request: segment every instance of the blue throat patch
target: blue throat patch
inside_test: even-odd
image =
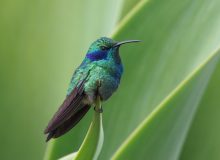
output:
[[[108,51],[107,51],[97,50],[99,51],[95,51],[91,53],[86,54],[86,58],[88,58],[93,61],[95,61],[105,59],[107,58]]]

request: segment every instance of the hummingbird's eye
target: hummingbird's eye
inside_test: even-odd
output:
[[[100,49],[103,50],[108,50],[108,47],[104,46],[100,46]]]

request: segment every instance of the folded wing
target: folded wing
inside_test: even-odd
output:
[[[47,140],[45,141],[49,141],[51,138],[55,138],[59,137],[64,134],[76,125],[88,111],[90,107],[90,105],[84,103],[83,99],[85,96],[84,89],[84,85],[88,76],[88,74],[84,79],[79,82],[73,90],[66,98],[63,103],[53,117],[49,123],[47,127],[44,132],[46,134],[48,134]]]

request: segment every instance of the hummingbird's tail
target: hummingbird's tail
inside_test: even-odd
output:
[[[57,138],[61,136],[67,132],[71,129],[80,121],[90,108],[90,105],[86,105],[79,107],[82,108],[78,111],[67,120],[55,128],[54,128],[51,130],[47,130],[48,135],[46,141],[46,142],[50,140],[52,138]]]

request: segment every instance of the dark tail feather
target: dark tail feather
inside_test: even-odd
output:
[[[46,142],[50,140],[52,138],[57,138],[61,136],[67,132],[77,124],[83,117],[88,111],[90,109],[90,105],[86,105],[84,106],[72,116],[67,120],[61,124],[56,128],[55,129],[48,132],[48,136],[47,137]]]

